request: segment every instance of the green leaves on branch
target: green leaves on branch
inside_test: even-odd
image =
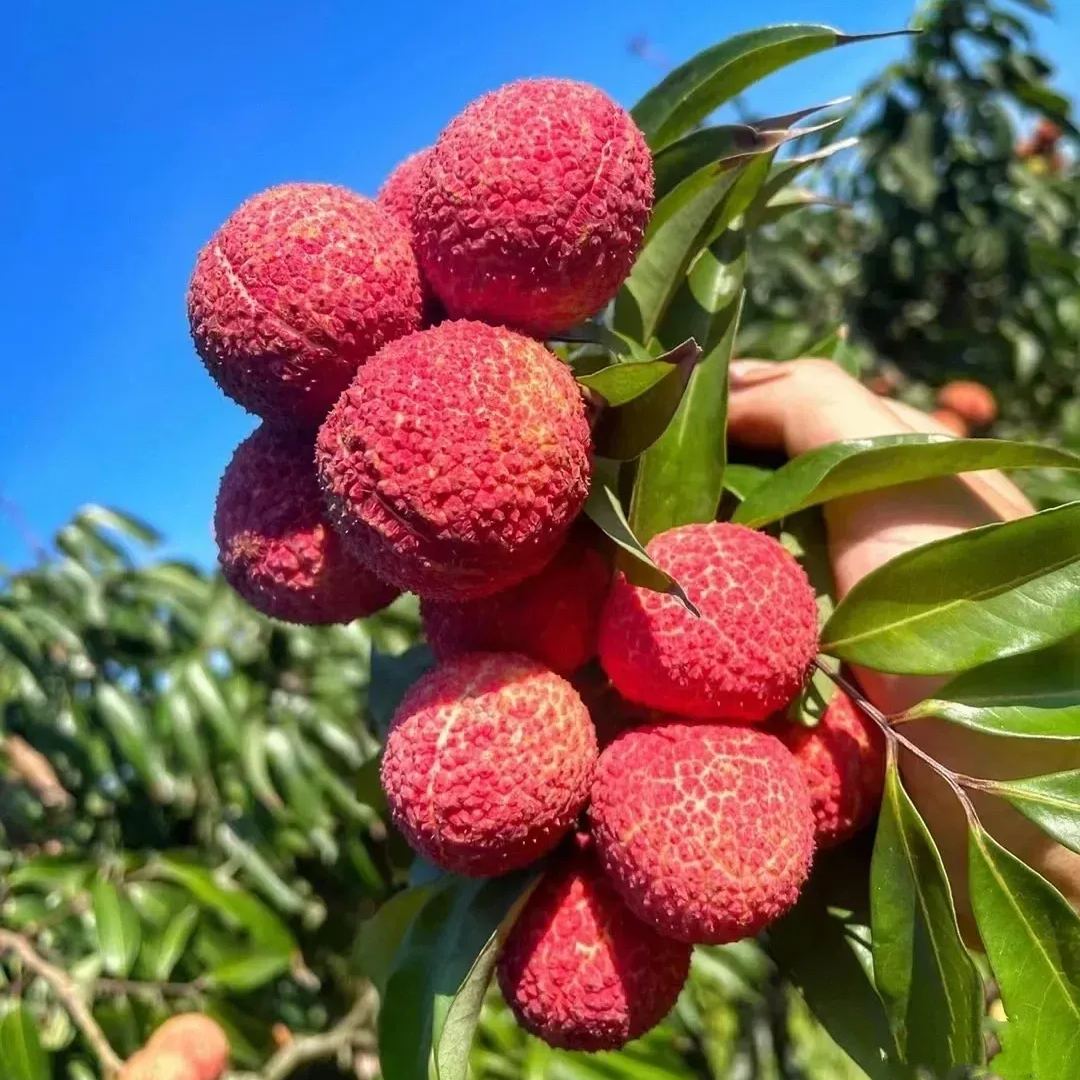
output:
[[[5,1080],[51,1080],[52,1068],[39,1038],[37,1023],[26,1006],[16,1003],[0,1016],[0,1062]]]
[[[930,698],[914,706],[904,714],[904,718],[937,717],[990,734],[1056,740],[1080,739],[1080,638],[1078,634],[1047,648],[993,662],[956,676]]]
[[[877,987],[889,1015],[898,1060],[942,1074],[959,1064],[978,1064],[984,1059],[981,1021],[984,1009],[983,987],[977,970],[960,937],[948,881],[933,838],[901,785],[895,761],[891,754],[871,870],[871,899],[874,969]]]
[[[916,481],[987,469],[1050,467],[1080,469],[1080,456],[1055,448],[1024,443],[983,439],[954,439],[946,436],[913,434],[851,440],[828,444],[789,461],[742,503],[733,520],[758,528],[802,509],[839,498]]]
[[[1070,503],[1026,518],[983,527],[910,550],[865,577],[842,601],[823,630],[823,652],[880,671],[910,674],[937,674],[964,671],[989,661],[1041,648],[1080,631],[1080,503]]]
[[[969,877],[972,902],[982,939],[1009,1019],[1002,1032],[1003,1052],[991,1063],[996,1074],[1007,1080],[1036,1077],[1040,1080],[1071,1080],[1080,1074],[1080,1041],[1074,1037],[1080,1026],[1080,920],[1066,899],[1048,882],[1009,852],[979,827],[971,829],[969,845]]]
[[[139,952],[141,941],[141,929],[139,917],[129,901],[114,884],[103,878],[98,878],[91,887],[92,905],[103,968],[108,974],[119,977],[126,977],[131,971]]]

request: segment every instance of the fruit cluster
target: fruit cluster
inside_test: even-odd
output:
[[[591,432],[586,402],[568,366],[542,343],[602,309],[630,272],[651,213],[653,178],[650,151],[630,116],[596,89],[561,79],[514,83],[471,104],[429,149],[401,164],[374,202],[332,186],[305,184],[273,188],[240,207],[200,254],[188,296],[192,333],[208,369],[225,391],[265,422],[237,451],[222,480],[214,523],[225,577],[252,605],[270,616],[306,623],[345,621],[373,613],[404,589],[420,596],[425,630],[439,664],[407,692],[389,729],[381,774],[394,823],[416,851],[444,870],[471,876],[501,875],[552,856],[507,939],[497,972],[502,991],[524,1026],[554,1045],[592,1050],[618,1047],[668,1013],[686,979],[692,944],[729,942],[758,932],[795,903],[816,848],[850,837],[872,815],[882,782],[880,739],[848,700],[838,696],[813,730],[775,720],[803,688],[819,645],[817,600],[803,570],[777,540],[744,527],[717,522],[680,526],[652,539],[647,553],[681,584],[701,614],[616,572],[599,536],[580,517],[590,484]]]

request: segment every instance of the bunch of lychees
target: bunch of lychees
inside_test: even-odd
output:
[[[374,202],[337,187],[304,183],[270,189],[242,206],[201,252],[190,288],[189,310],[196,347],[220,387],[265,422],[237,451],[222,480],[215,525],[224,575],[243,597],[268,615],[304,623],[345,621],[370,614],[407,589],[420,596],[427,635],[440,664],[411,688],[391,722],[381,774],[394,822],[415,850],[446,871],[475,876],[499,875],[553,856],[505,943],[498,971],[502,991],[524,1026],[554,1045],[586,1049],[617,1048],[668,1013],[686,979],[692,943],[723,943],[754,934],[792,907],[807,876],[815,846],[846,839],[871,816],[881,785],[881,743],[847,699],[839,697],[812,731],[771,721],[801,692],[818,647],[815,593],[794,557],[768,535],[717,521],[675,528],[652,539],[647,552],[684,587],[700,614],[611,572],[611,556],[579,518],[590,486],[591,433],[585,399],[568,366],[542,344],[608,304],[632,268],[649,219],[653,193],[652,156],[631,117],[594,87],[549,78],[511,84],[470,104],[429,149],[401,164]],[[606,679],[587,677],[597,654]]]

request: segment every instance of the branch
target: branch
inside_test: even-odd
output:
[[[100,1062],[104,1076],[110,1078],[120,1071],[123,1063],[94,1018],[76,983],[63,971],[48,962],[39,955],[27,939],[21,935],[7,930],[0,930],[0,953],[10,953],[16,955],[28,969],[48,984],[57,999],[64,1007]]]
[[[95,981],[93,989],[95,995],[129,995],[160,997],[197,997],[206,992],[207,986],[205,979],[184,983],[133,980],[114,978],[100,978]]]
[[[373,1044],[370,1028],[377,1009],[377,995],[372,984],[366,984],[359,992],[356,1000],[348,1012],[335,1026],[325,1033],[297,1038],[274,1054],[259,1073],[233,1073],[234,1080],[284,1080],[300,1067],[311,1062],[330,1057],[342,1050],[358,1048],[372,1048]]]

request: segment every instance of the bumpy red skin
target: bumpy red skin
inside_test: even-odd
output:
[[[392,818],[412,848],[445,870],[475,877],[493,876],[526,866],[550,851],[573,825],[587,798],[598,751],[588,710],[570,684],[535,661],[516,654],[473,653],[447,662],[414,683],[395,713],[386,742],[381,775]]]
[[[220,564],[226,580],[245,600],[262,613],[286,621],[305,624],[341,623],[368,616],[393,601],[398,591],[377,578],[347,551],[327,522],[314,467],[312,435],[290,429],[273,429],[264,424],[239,445],[224,473],[218,495],[214,524]]]
[[[425,633],[437,657],[446,658],[477,650],[511,651],[530,656],[560,674],[569,675],[595,656],[600,613],[611,579],[611,567],[600,552],[575,533],[541,572],[513,587],[483,599],[461,602],[425,600],[421,608]]]
[[[426,599],[476,599],[505,589],[540,571],[559,549],[588,492],[590,435],[584,402],[568,367],[536,341],[504,329],[471,322],[450,322],[392,343],[366,364],[319,429],[316,462],[333,523],[365,564],[381,577]]]
[[[943,386],[937,394],[937,404],[941,407],[957,414],[973,427],[980,428],[988,426],[996,419],[998,410],[996,400],[990,389],[978,382],[969,380],[955,380]]]
[[[816,844],[820,848],[832,847],[852,837],[872,820],[880,805],[885,773],[885,750],[884,737],[878,726],[863,713],[846,694],[837,691],[817,725],[809,728],[785,722],[778,723],[775,730],[791,751],[802,769],[809,788],[815,823]]]
[[[600,660],[619,692],[628,700],[673,714],[701,719],[760,722],[789,703],[800,690],[818,648],[818,614],[814,593],[803,570],[781,544],[763,533],[725,522],[676,527],[654,538],[646,547],[651,558],[680,583],[702,612],[699,619],[685,609],[675,598],[636,586],[618,574],[602,616],[599,646]]]
[[[218,1080],[228,1066],[230,1050],[227,1038],[220,1025],[207,1016],[196,1013],[187,1013],[174,1016],[161,1025],[155,1032],[147,1044],[147,1051],[153,1054],[174,1053],[187,1059],[193,1066],[197,1080]]]
[[[362,363],[386,343],[421,327],[421,279],[407,231],[372,201],[342,188],[325,184],[285,184],[255,195],[234,213],[199,254],[188,292],[188,314],[194,343],[210,373],[226,393],[246,409],[276,423],[315,428]]]
[[[601,753],[591,794],[590,821],[600,858],[615,887],[633,912],[668,937],[692,943],[724,944],[755,934],[792,907],[808,874],[814,850],[813,821],[807,785],[794,758],[780,740],[765,732],[745,726],[672,720],[644,725],[621,734]]]
[[[415,239],[422,270],[451,317],[468,317],[508,325],[542,338],[575,325],[607,304],[629,273],[642,241],[653,201],[652,160],[643,136],[627,113],[597,88],[564,79],[537,79],[512,83],[475,101],[447,127],[438,140],[424,172],[415,216]]]
[[[531,895],[508,936],[499,959],[497,974],[502,994],[524,1028],[554,1047],[587,1051],[615,1050],[659,1023],[674,1005],[688,974],[692,947],[664,937],[632,914],[606,878],[591,852],[575,849],[558,858]]]

